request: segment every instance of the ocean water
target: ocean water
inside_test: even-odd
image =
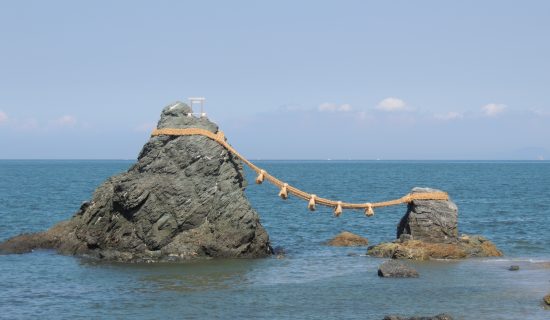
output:
[[[393,239],[397,222],[407,209],[403,206],[378,209],[374,217],[366,219],[361,211],[347,211],[339,218],[333,218],[331,210],[322,208],[313,213],[306,210],[306,203],[293,198],[283,202],[277,196],[278,190],[269,184],[249,185],[246,194],[259,213],[274,245],[283,247],[287,253],[285,259],[227,260],[198,261],[180,264],[131,264],[109,263],[58,255],[51,251],[38,251],[23,255],[0,255],[0,319],[87,319],[91,318],[174,319],[233,319],[244,318],[267,319],[382,319],[385,314],[428,315],[446,312],[458,319],[550,319],[550,310],[543,310],[541,299],[550,289],[550,162],[531,162],[313,161],[257,161],[259,165],[285,181],[321,196],[349,201],[378,201],[402,196],[415,186],[426,186],[447,190],[459,208],[459,228],[461,233],[485,235],[504,251],[505,257],[449,261],[412,262],[421,275],[419,279],[382,279],[377,276],[377,267],[385,260],[365,256],[366,248],[332,248],[322,244],[341,231],[346,230],[368,237],[372,244]],[[0,161],[0,241],[21,233],[43,230],[71,216],[101,182],[111,175],[126,170],[132,161]],[[516,273],[506,270],[512,263],[521,267]],[[247,171],[249,182],[255,178]]]

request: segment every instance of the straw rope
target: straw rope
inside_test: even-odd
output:
[[[221,145],[231,153],[242,161],[249,167],[258,174],[256,179],[256,183],[260,184],[267,181],[281,189],[278,196],[287,200],[289,193],[303,200],[308,201],[308,208],[313,211],[316,204],[333,208],[335,216],[339,216],[343,209],[361,209],[365,210],[365,215],[372,216],[374,213],[373,209],[409,203],[415,200],[449,200],[448,194],[444,192],[412,193],[406,195],[398,199],[380,202],[352,203],[332,200],[324,198],[305,192],[278,179],[249,161],[230,145],[226,141],[225,135],[221,130],[216,133],[203,129],[197,128],[173,129],[175,128],[166,128],[162,129],[155,129],[151,135],[154,136],[166,135],[173,136],[183,136],[198,135],[205,136],[215,141]]]

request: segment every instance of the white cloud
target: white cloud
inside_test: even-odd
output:
[[[439,120],[449,121],[450,120],[458,120],[463,118],[465,116],[461,113],[452,111],[445,114],[435,114],[434,117],[435,118]]]
[[[388,97],[379,102],[379,104],[375,107],[378,109],[384,111],[390,112],[403,110],[406,108],[406,104],[403,100],[393,97]]]
[[[318,106],[318,111],[323,112],[348,112],[352,110],[352,108],[350,104],[340,104],[340,105],[332,103],[325,102]]]
[[[7,114],[4,112],[0,111],[0,124],[5,123],[3,122],[7,122],[8,118]]]
[[[491,103],[481,107],[482,111],[485,115],[489,117],[493,117],[503,112],[507,107],[506,105],[502,104]]]
[[[37,119],[33,118],[29,118],[22,121],[17,127],[19,130],[28,131],[33,131],[39,128],[39,124]]]
[[[56,124],[63,127],[71,127],[75,125],[76,125],[77,121],[76,117],[69,115],[64,115],[56,120]]]

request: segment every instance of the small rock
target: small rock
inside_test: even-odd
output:
[[[350,232],[344,231],[329,241],[327,244],[331,246],[364,246],[368,245],[368,239],[362,237],[358,235],[354,234]]]
[[[415,200],[408,204],[407,212],[402,218],[398,225],[396,238],[399,239],[402,234],[410,234],[414,239],[433,243],[446,242],[458,238],[458,209],[455,203],[450,200]],[[437,192],[442,192],[441,190],[417,187],[412,189],[411,194]]]
[[[491,257],[502,256],[502,252],[499,251],[493,243],[483,237],[482,236],[469,236],[469,242],[462,241],[447,243],[433,243],[417,240],[411,240],[403,242],[399,239],[392,242],[383,243],[368,247],[367,254],[371,256],[396,259],[425,260],[434,259],[463,259],[473,257]]]
[[[482,236],[462,234],[458,237],[458,207],[450,200],[414,200],[408,204],[406,213],[401,219],[398,225],[396,239],[392,242],[387,242],[368,247],[367,254],[371,256],[398,259],[424,260],[435,259],[462,259],[474,257],[494,257],[503,255],[501,251],[490,241]],[[431,192],[441,192],[440,190],[427,188],[413,188],[411,194]]]
[[[550,306],[550,294],[547,294],[543,299],[544,303],[548,306]]]
[[[510,266],[508,270],[511,271],[517,271],[521,268],[517,265],[513,265],[511,266]]]
[[[406,265],[401,262],[393,260],[389,260],[380,265],[378,271],[378,275],[381,277],[403,278],[407,278],[414,277],[414,278],[419,277],[418,272],[413,268]]]
[[[429,316],[417,317],[416,316],[412,317],[402,317],[394,315],[389,315],[384,317],[384,320],[453,320],[453,318],[449,315],[444,313],[433,316]]]
[[[351,252],[346,254],[348,255],[346,256],[355,257],[360,255],[357,253]]]
[[[273,254],[275,255],[276,259],[284,259],[286,256],[286,252],[284,248],[280,246],[276,246],[278,247],[273,248]]]

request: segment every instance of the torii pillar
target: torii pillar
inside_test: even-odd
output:
[[[200,104],[200,117],[206,117],[206,113],[204,111],[204,106],[205,98],[203,97],[189,97],[188,100],[191,108],[193,111],[193,105],[196,104]]]

